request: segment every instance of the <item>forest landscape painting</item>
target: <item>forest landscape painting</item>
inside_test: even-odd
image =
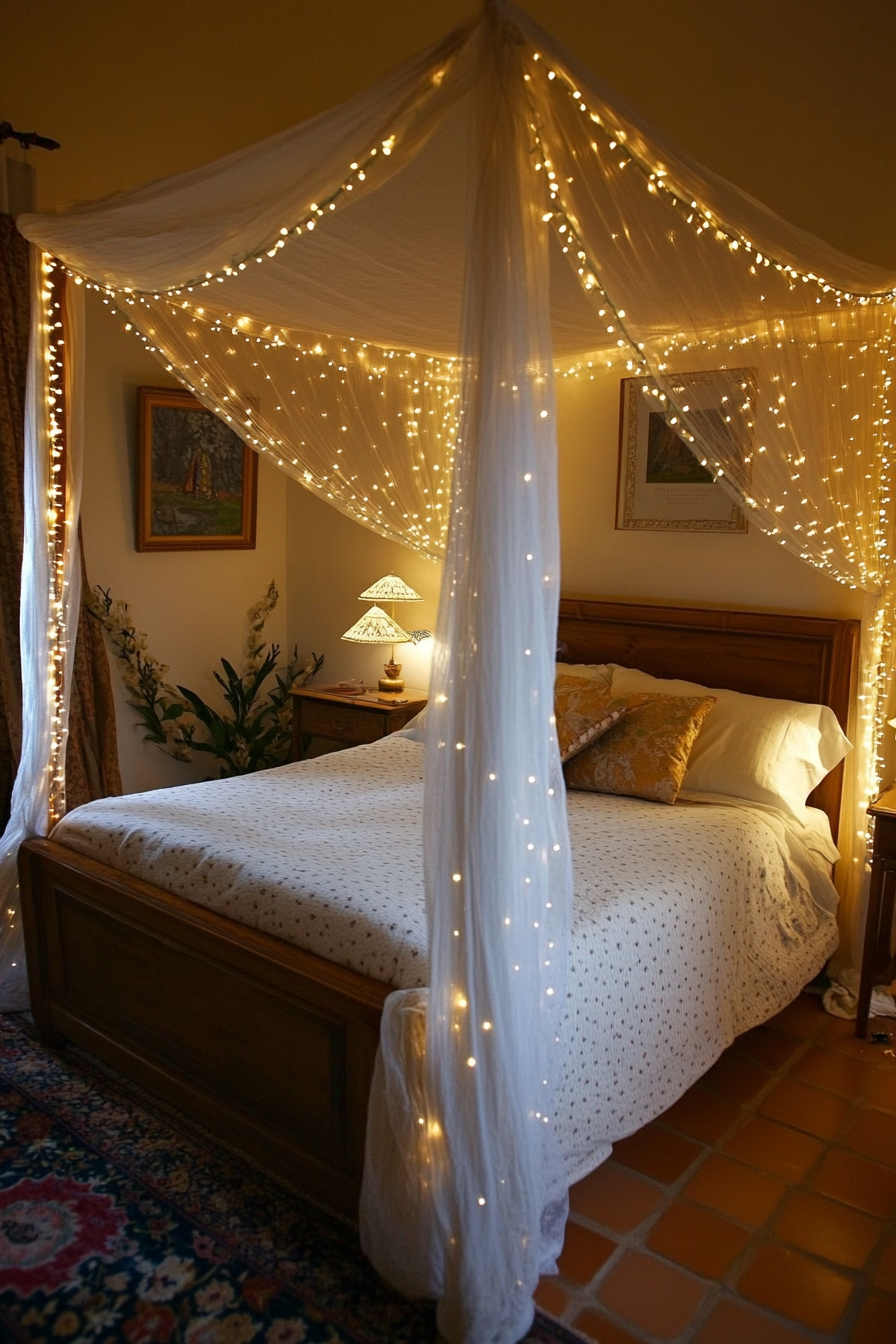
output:
[[[257,457],[231,428],[184,389],[138,388],[137,480],[137,551],[200,549],[255,548]]]

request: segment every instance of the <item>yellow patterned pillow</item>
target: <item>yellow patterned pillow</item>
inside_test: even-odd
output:
[[[635,707],[645,703],[650,697],[642,693],[613,696],[607,684],[590,678],[560,675],[556,677],[554,702],[556,727],[561,759],[564,763],[582,751],[616,724]]]
[[[675,801],[685,777],[690,752],[704,718],[716,702],[716,696],[686,697],[656,695],[630,712],[572,760],[565,770],[568,788],[639,797],[671,804]]]

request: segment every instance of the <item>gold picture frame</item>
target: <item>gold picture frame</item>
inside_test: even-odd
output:
[[[748,529],[747,518],[728,493],[713,478],[669,422],[669,413],[654,395],[657,384],[649,377],[621,379],[620,430],[616,530],[745,534]],[[752,370],[680,374],[690,404],[699,410],[702,402],[706,414],[715,414],[707,394],[718,389],[720,381],[727,387],[745,377],[754,383]],[[744,461],[750,445],[735,438],[735,429],[726,429]]]
[[[256,548],[258,457],[226,423],[184,389],[140,387],[138,393],[136,524],[136,550],[141,551],[188,551]]]

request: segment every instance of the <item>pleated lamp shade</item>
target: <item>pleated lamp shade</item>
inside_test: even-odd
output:
[[[374,605],[348,630],[341,637],[344,641],[375,644],[395,644],[409,641],[410,636],[395,620],[379,607]]]
[[[413,602],[424,601],[423,597],[396,575],[390,574],[380,579],[376,583],[360,594],[359,600],[369,600],[377,603],[384,602]]]

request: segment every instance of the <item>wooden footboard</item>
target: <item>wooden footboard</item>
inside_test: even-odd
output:
[[[38,1029],[48,1042],[74,1041],[332,1207],[355,1215],[362,1168],[367,1104],[383,1003],[389,988],[109,868],[50,841],[38,840],[23,844],[19,860],[32,1007]]]

